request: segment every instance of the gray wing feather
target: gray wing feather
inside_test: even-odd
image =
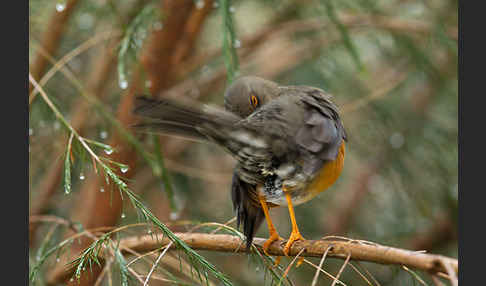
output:
[[[303,126],[299,130],[296,137],[296,141],[298,145],[312,153],[322,160],[335,160],[342,142],[346,137],[344,128],[338,114],[336,106],[330,102],[329,98],[321,91],[317,89],[312,89],[303,99],[307,106],[308,110],[308,115]],[[313,162],[309,164],[317,164],[317,162]]]

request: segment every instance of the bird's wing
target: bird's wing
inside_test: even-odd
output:
[[[227,140],[224,144],[238,161],[237,171],[241,179],[251,184],[263,184],[269,176],[277,176],[284,180],[294,177],[296,173],[301,173],[310,179],[318,172],[326,161],[335,160],[340,146],[346,136],[336,107],[325,93],[318,89],[304,87],[284,88],[281,96],[262,106],[251,115],[237,123],[234,130],[229,137],[208,135],[213,138],[233,138],[238,140]]]

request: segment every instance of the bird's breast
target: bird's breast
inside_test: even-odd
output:
[[[327,162],[315,176],[313,179],[306,183],[287,191],[291,196],[293,205],[301,204],[310,200],[323,191],[329,188],[338,178],[343,168],[345,153],[345,144],[344,141],[340,147],[337,157],[334,161]],[[257,191],[266,198],[266,201],[280,206],[286,206],[287,202],[284,190],[280,187],[271,189],[262,187]]]

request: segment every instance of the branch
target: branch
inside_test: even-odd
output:
[[[454,271],[458,271],[458,260],[440,255],[428,254],[421,252],[417,252],[361,241],[343,238],[345,239],[323,240],[314,240],[296,241],[291,248],[290,255],[295,257],[302,249],[306,249],[300,256],[307,257],[321,257],[328,247],[332,247],[328,252],[327,256],[345,259],[349,253],[352,260],[356,260],[372,262],[383,264],[396,264],[434,273],[442,272],[447,273],[444,263],[451,265]],[[241,241],[237,236],[218,234],[192,233],[175,233],[177,236],[195,250],[205,250],[227,252],[249,252]],[[155,236],[147,235],[122,239],[120,243],[121,248],[129,248],[138,251],[150,251],[161,247],[170,243],[170,240],[160,235]],[[283,256],[284,245],[276,242],[270,245],[268,253],[272,255]],[[267,239],[260,238],[255,238],[254,243],[260,250]]]
[[[341,237],[331,237],[320,240],[314,240],[296,241],[293,245],[290,252],[290,256],[313,257],[322,257],[327,250],[327,257],[346,259],[349,255],[351,260],[371,262],[388,265],[403,265],[409,268],[413,268],[427,272],[431,274],[450,275],[454,275],[454,273],[449,273],[452,269],[457,275],[458,269],[458,260],[440,255],[430,254],[391,247],[365,241],[348,239]],[[218,252],[249,253],[245,245],[239,237],[231,235],[221,234],[191,233],[174,233],[178,237],[194,250],[204,250]],[[129,237],[120,240],[119,247],[126,253],[127,249],[141,253],[145,253],[158,249],[171,243],[169,239],[161,234],[148,234],[148,235]],[[283,256],[284,243],[274,242],[270,246],[268,251],[270,255]],[[265,238],[254,238],[254,244],[261,251]],[[66,269],[67,272],[72,272],[74,269]],[[175,249],[172,244],[171,249]],[[65,273],[67,277],[70,274]]]

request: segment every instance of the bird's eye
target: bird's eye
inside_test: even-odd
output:
[[[250,97],[250,102],[253,107],[256,108],[259,104],[258,98],[254,95],[252,94]]]

